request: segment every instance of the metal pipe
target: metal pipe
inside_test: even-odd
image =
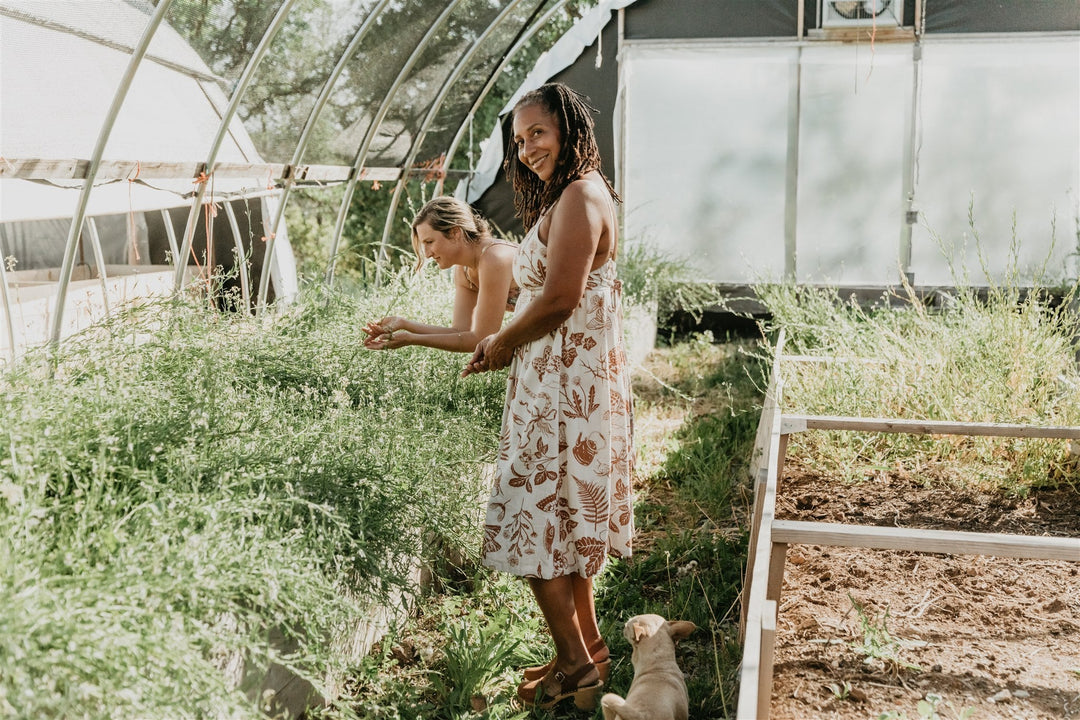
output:
[[[233,236],[238,270],[245,313],[250,313],[251,308],[248,269],[250,264],[245,253],[239,228],[232,202],[226,201],[224,205]]]
[[[345,193],[339,210],[331,243],[326,279],[327,286],[332,284],[336,257],[345,219],[360,174],[376,131],[382,122],[396,93],[418,59],[445,20],[462,0],[452,0],[429,28],[408,59],[385,94],[383,101],[367,130],[353,166],[354,170],[346,186]],[[408,175],[404,168],[399,182]],[[260,304],[264,299],[264,295],[260,287]],[[377,277],[379,272],[381,265],[377,269]]]
[[[260,40],[259,44],[249,59],[233,92],[228,106],[223,114],[217,133],[210,147],[205,164],[205,173],[208,177],[212,176],[216,159],[240,102],[270,45],[283,25],[295,0],[285,0]],[[180,291],[186,266],[186,259],[192,245],[196,219],[205,195],[207,182],[197,183],[196,190],[188,216],[175,274],[175,290]],[[264,272],[268,272],[270,268],[264,268]],[[210,238],[206,240],[209,248]]]
[[[790,72],[789,103],[786,158],[784,220],[784,278],[792,282],[796,281],[798,270],[798,187],[801,114],[802,46],[796,47],[796,57]]]
[[[506,53],[500,63],[491,74],[487,83],[478,95],[464,121],[455,135],[447,151],[444,166],[449,167],[451,162],[464,135],[470,124],[471,120],[497,81],[501,72],[515,54],[543,27],[549,22],[552,16],[566,4],[569,0],[558,0],[547,12],[529,27]],[[437,195],[442,193],[443,181],[439,180],[436,190]]]
[[[171,218],[171,214],[168,208],[162,208],[160,212],[165,226],[166,234],[170,247],[171,259],[174,264],[178,262],[179,255],[175,230]]]
[[[523,0],[512,0],[474,41],[447,77],[415,135],[409,151],[403,164],[403,176],[395,189],[386,218],[380,244],[380,255],[384,255],[389,236],[403,189],[408,180],[407,172],[411,167],[431,125],[452,87],[460,77],[482,44],[505,18]]]
[[[5,323],[9,345],[10,364],[14,365],[16,357],[15,352],[15,346],[13,326],[12,305],[10,298],[5,266],[6,262],[6,258],[0,256],[0,301],[2,301],[5,315]]]
[[[95,219],[92,217],[87,219],[87,227],[93,253],[98,272],[102,293],[102,297],[106,318],[111,314],[108,298],[108,294],[107,277],[104,258],[101,246],[100,239]]]
[[[302,131],[295,149],[291,163],[294,168],[300,164],[310,141],[311,134],[321,114],[338,79],[373,25],[390,0],[380,0],[365,18],[345,49],[323,86]],[[276,237],[293,183],[287,180],[283,186],[278,206],[267,237],[263,266],[270,269],[276,248]],[[259,308],[263,307],[268,291],[268,280],[266,292],[263,289],[263,277],[270,277],[265,272],[260,276],[259,299]]]
[[[76,250],[88,203],[103,153],[118,115],[137,70],[146,53],[153,38],[171,5],[174,0],[160,0],[137,45],[134,50],[120,82],[97,138],[69,230],[57,288],[56,305],[50,337],[50,346],[54,349],[59,344],[66,298],[74,265]]]
[[[616,191],[620,197],[625,197],[627,142],[627,127],[626,94],[628,84],[624,62],[616,62],[617,76],[617,87],[615,105],[615,111],[618,115],[613,119],[617,126],[618,134],[617,141],[614,145],[615,158],[614,171]],[[622,58],[625,41],[625,8],[618,8],[616,59]],[[625,203],[617,203],[617,220],[620,231],[620,239],[625,225]]]

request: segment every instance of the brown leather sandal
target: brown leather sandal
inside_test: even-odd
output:
[[[526,706],[550,709],[563,700],[574,697],[576,708],[586,710],[594,708],[603,683],[600,679],[581,685],[582,679],[598,668],[590,661],[568,676],[561,671],[554,671],[537,680],[525,682],[518,686],[517,697]],[[556,690],[552,690],[544,687],[544,679],[549,677],[559,684]]]
[[[591,658],[601,675],[601,681],[606,682],[610,668],[610,653],[605,642],[601,636],[595,644],[588,648]],[[526,682],[537,680],[548,674],[554,668],[556,659],[554,658],[545,665],[528,667],[523,670],[522,674]]]

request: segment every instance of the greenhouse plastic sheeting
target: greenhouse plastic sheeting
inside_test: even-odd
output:
[[[29,158],[59,161],[89,158],[131,51],[147,23],[146,8],[112,0],[25,2],[0,0],[0,89],[0,156],[11,159]],[[160,29],[121,109],[102,158],[106,160],[194,162],[204,158],[228,100],[208,67],[177,33],[168,27]],[[4,222],[71,215],[78,193],[53,187],[79,188],[82,182],[58,179],[47,185],[6,178],[0,182],[0,220]],[[136,187],[97,188],[91,195],[91,215],[182,205],[192,189],[191,179],[156,178]],[[224,162],[262,162],[241,122],[235,119],[219,158]],[[215,183],[216,193],[265,189],[265,178],[225,179]]]
[[[1013,232],[1024,243],[1017,270],[1026,278],[1044,261],[1054,273],[1067,264],[1080,179],[1080,59],[1076,37],[1026,35],[1007,39],[942,36],[923,39],[919,84],[911,44],[881,44],[872,50],[851,44],[666,46],[626,44],[621,75],[626,83],[625,227],[628,239],[652,242],[678,255],[694,258],[715,282],[744,284],[790,276],[801,282],[878,286],[897,283],[906,267],[919,284],[952,284],[951,268],[942,258],[942,246],[957,251],[957,264],[981,272],[975,233],[993,278],[1007,274]],[[906,259],[902,232],[908,221],[904,184],[908,171],[913,181],[911,255]]]
[[[560,71],[566,68],[579,58],[584,50],[593,44],[616,10],[632,5],[635,0],[603,0],[572,27],[539,61],[500,112],[506,114],[521,96],[545,83]],[[474,202],[491,186],[500,170],[504,155],[501,127],[496,126],[482,147],[482,153],[475,173],[470,182],[459,187],[458,195],[469,202]],[[612,62],[617,48],[610,48]]]

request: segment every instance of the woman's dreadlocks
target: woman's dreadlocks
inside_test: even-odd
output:
[[[602,174],[600,153],[595,139],[592,115],[596,111],[581,94],[561,83],[548,83],[526,94],[515,104],[514,111],[529,105],[540,105],[558,122],[562,145],[553,175],[546,183],[520,162],[512,134],[504,156],[504,170],[515,191],[515,209],[526,230],[537,222],[543,211],[549,208],[569,184],[594,170],[600,173],[614,200],[622,202],[608,179]]]

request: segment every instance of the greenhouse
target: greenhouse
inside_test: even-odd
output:
[[[645,675],[638,617],[671,620],[682,703],[672,718],[1060,718],[1080,712],[1080,214],[1080,6],[1069,0],[1009,4],[989,0],[0,0],[0,628],[0,718],[624,718],[613,709]],[[419,211],[449,195],[490,223],[491,240],[519,262],[530,235],[514,177],[518,101],[550,82],[582,93],[615,212],[619,345],[632,386],[630,459],[603,436],[576,437],[558,420],[559,474],[539,463],[535,484],[567,474],[565,457],[600,452],[633,476],[633,556],[611,554],[594,584],[596,624],[611,655],[584,705],[523,703],[521,671],[563,656],[555,630],[519,578],[486,567],[489,493],[499,487],[518,376],[468,370],[476,338],[460,324],[463,281],[480,298],[478,267],[426,259]],[[444,326],[452,340],[412,348],[388,342]],[[614,390],[584,404],[611,418],[625,400]],[[500,329],[518,317],[511,295],[500,285]],[[529,434],[554,418],[537,406]],[[560,356],[563,377],[582,346]]]

